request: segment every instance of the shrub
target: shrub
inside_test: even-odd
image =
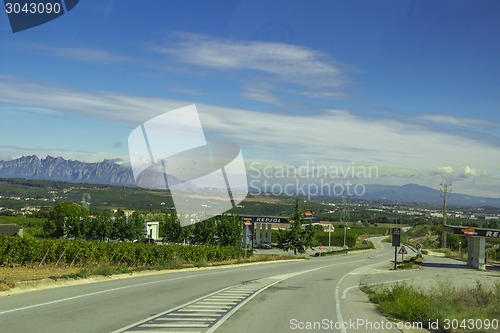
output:
[[[113,243],[93,241],[56,239],[18,238],[0,236],[0,266],[42,263],[56,263],[70,265],[96,265],[104,262],[110,265],[143,266],[153,267],[169,262],[174,258],[182,259],[185,263],[195,263],[201,260],[208,261],[223,261],[231,259],[237,259],[244,255],[244,249],[238,247],[224,246],[216,246],[153,245],[138,243]],[[251,255],[252,251],[248,251],[247,255]]]

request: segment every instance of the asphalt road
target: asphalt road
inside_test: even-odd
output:
[[[390,244],[382,244],[380,249],[360,254],[318,258],[298,261],[269,263],[249,266],[183,271],[46,290],[0,298],[0,333],[29,332],[237,332],[241,333],[294,332],[400,332],[396,328],[386,329],[388,321],[376,312],[373,305],[367,302],[367,297],[358,288],[361,280],[380,275],[389,264],[393,254]],[[399,275],[388,279],[399,280],[409,278]],[[375,277],[369,282],[377,282]]]

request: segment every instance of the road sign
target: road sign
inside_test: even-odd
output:
[[[400,246],[401,230],[401,228],[393,228],[392,231],[392,246]]]
[[[397,247],[400,246],[401,230],[401,228],[393,228],[392,231],[392,246],[394,246],[394,270],[398,269],[397,268]]]
[[[405,247],[403,246],[401,246],[400,251],[399,249],[398,254],[408,254],[408,253]]]

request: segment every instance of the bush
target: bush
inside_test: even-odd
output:
[[[55,239],[19,238],[0,236],[0,266],[42,263],[74,265],[96,265],[104,262],[111,265],[142,266],[155,267],[169,262],[176,257],[188,263],[195,263],[201,260],[208,261],[222,261],[241,258],[244,254],[244,249],[238,247],[218,246],[151,245],[139,243],[117,243],[93,241]],[[248,256],[253,252],[249,251]]]
[[[487,288],[478,281],[474,287],[464,288],[459,288],[446,281],[438,281],[437,285],[429,290],[423,290],[404,283],[388,287],[377,286],[371,287],[365,286],[361,289],[368,294],[370,301],[377,304],[378,308],[384,315],[408,322],[421,322],[425,327],[428,323],[438,321],[442,324],[445,319],[454,319],[460,321],[472,318],[484,319],[500,318],[500,282],[496,283],[492,288]],[[451,332],[445,330],[441,328],[440,332]],[[466,332],[460,330],[452,332]]]

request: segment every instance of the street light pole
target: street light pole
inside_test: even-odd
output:
[[[344,244],[343,248],[345,249],[347,248],[346,243],[346,230],[351,228],[346,226],[344,228]]]
[[[331,226],[333,225],[329,224],[328,232],[329,236],[329,248],[330,252],[332,250],[331,247]]]

